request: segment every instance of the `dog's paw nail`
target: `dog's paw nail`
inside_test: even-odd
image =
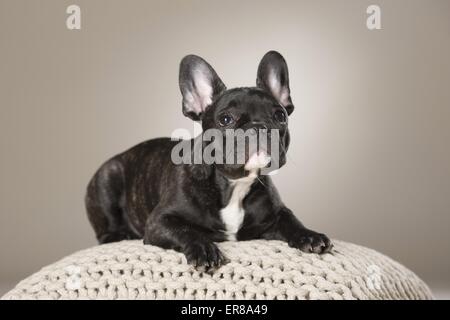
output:
[[[294,247],[304,252],[310,253],[314,253],[319,254],[328,252],[331,250],[332,246],[331,242],[327,236],[323,234],[317,233],[313,231],[308,230],[305,234],[302,234],[287,243],[292,247]]]
[[[217,268],[226,263],[226,259],[223,255],[218,247],[213,243],[206,242],[204,243],[197,243],[189,245],[186,249],[185,252],[188,264],[194,265],[197,269],[205,269],[207,272],[212,269]]]

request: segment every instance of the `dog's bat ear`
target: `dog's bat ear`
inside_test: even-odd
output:
[[[270,51],[264,55],[259,65],[257,73],[257,79],[256,81],[257,87],[261,88],[269,92],[286,110],[289,115],[293,112],[294,108],[290,95],[289,80],[288,68],[286,62],[281,54],[275,51]]]
[[[201,119],[205,111],[212,103],[217,96],[227,89],[212,67],[204,60],[202,58],[195,55],[188,55],[181,60],[179,74],[179,84],[183,99],[182,102],[183,114],[188,117],[196,121]]]

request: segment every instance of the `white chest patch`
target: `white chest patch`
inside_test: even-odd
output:
[[[236,235],[240,228],[243,222],[245,213],[243,207],[243,200],[249,191],[252,184],[257,176],[256,172],[252,171],[247,177],[235,180],[230,180],[233,187],[232,194],[228,203],[220,212],[222,220],[225,226],[228,240],[236,240]]]

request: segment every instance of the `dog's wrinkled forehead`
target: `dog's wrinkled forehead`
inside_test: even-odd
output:
[[[279,106],[279,103],[269,94],[265,91],[259,88],[236,88],[234,89],[228,90],[221,95],[214,103],[214,107],[211,111],[215,112],[216,114],[222,112],[226,110],[238,110],[242,112],[250,112],[256,108],[262,109],[263,108],[271,108],[274,106]]]

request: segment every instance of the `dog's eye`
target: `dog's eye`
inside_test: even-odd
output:
[[[219,124],[222,126],[227,126],[233,123],[234,121],[233,117],[231,115],[227,114],[224,114],[219,117]]]
[[[279,110],[275,111],[275,112],[273,116],[276,121],[282,123],[286,123],[286,119],[287,120],[285,112],[281,111],[282,110]]]

